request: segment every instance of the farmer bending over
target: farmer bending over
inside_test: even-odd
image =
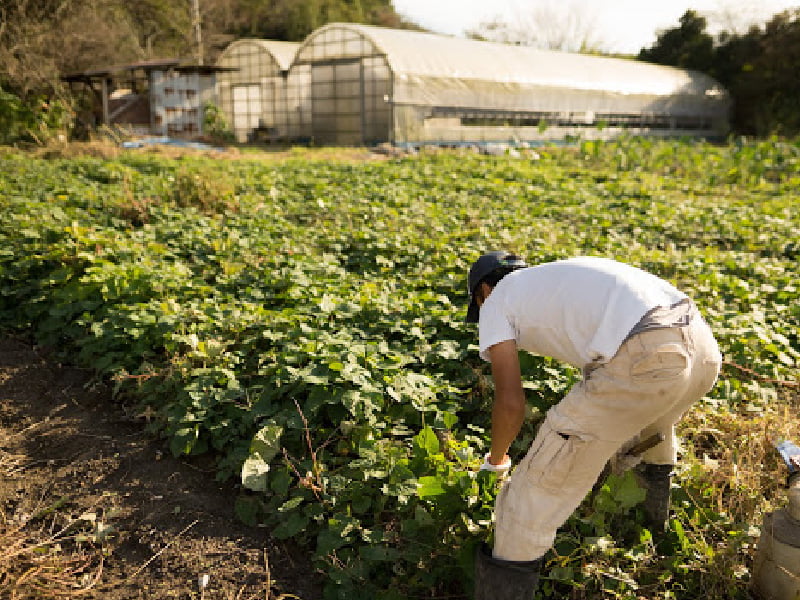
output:
[[[688,296],[651,273],[609,259],[582,257],[528,267],[520,257],[504,252],[491,252],[480,257],[470,268],[468,282],[471,298],[466,321],[479,323],[479,355],[490,363],[495,386],[491,433],[491,449],[482,468],[503,471],[510,467],[509,448],[521,429],[526,405],[517,353],[519,349],[560,360],[582,370],[583,377],[562,400],[548,411],[528,452],[503,485],[496,502],[495,544],[492,552],[483,547],[476,557],[476,600],[503,600],[531,598],[538,580],[542,557],[552,545],[556,532],[587,495],[606,464],[628,442],[661,433],[664,440],[646,451],[635,471],[647,494],[643,506],[651,528],[665,528],[669,509],[670,475],[677,458],[674,425],[692,404],[712,388],[721,366],[721,356],[711,331]]]

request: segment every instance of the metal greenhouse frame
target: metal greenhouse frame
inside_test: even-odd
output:
[[[534,142],[574,136],[585,138],[607,138],[624,133],[663,136],[685,135],[715,137],[726,135],[730,102],[727,92],[713,79],[702,73],[630,60],[551,51],[357,24],[332,23],[311,33],[297,51],[290,72],[299,89],[307,90],[307,96],[298,96],[297,110],[302,122],[301,135],[321,144],[368,145],[387,141],[399,145],[452,145],[500,142]]]
[[[293,87],[288,79],[288,71],[300,43],[253,39],[241,39],[230,44],[220,55],[216,65],[224,69],[217,77],[217,94],[221,109],[228,120],[239,142],[264,141],[275,141],[299,137],[302,117],[297,108],[298,103],[295,96],[300,91]]]

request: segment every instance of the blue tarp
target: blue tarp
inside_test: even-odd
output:
[[[222,148],[216,147],[200,142],[195,142],[186,140],[167,137],[149,137],[128,141],[122,143],[122,148],[140,148],[152,145],[165,145],[204,150],[224,151]]]

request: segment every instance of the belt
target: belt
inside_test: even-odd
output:
[[[634,326],[624,338],[623,343],[633,336],[643,332],[656,329],[675,328],[687,326],[698,313],[696,306],[689,298],[685,298],[680,301],[668,307],[662,306],[655,307],[648,311]]]

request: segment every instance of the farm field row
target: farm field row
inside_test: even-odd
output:
[[[196,154],[170,158],[135,150],[113,159],[83,158],[41,160],[7,149],[0,154],[0,329],[21,331],[114,384],[117,398],[163,437],[174,455],[214,455],[219,479],[242,479],[236,514],[247,523],[265,523],[276,538],[293,538],[313,552],[331,598],[394,598],[469,594],[471,549],[490,534],[496,476],[475,472],[488,442],[491,381],[476,352],[476,329],[464,323],[467,267],[482,251],[497,248],[513,249],[532,263],[588,254],[616,258],[664,276],[692,295],[720,340],[727,363],[716,389],[688,415],[681,432],[686,442],[670,532],[656,544],[639,522],[640,493],[630,476],[613,477],[573,515],[548,556],[540,597],[553,599],[578,588],[586,599],[603,597],[744,598],[761,514],[780,501],[780,468],[767,436],[794,435],[800,428],[796,415],[800,318],[796,265],[800,252],[800,145],[774,140],[716,146],[697,142],[629,140],[532,151],[520,157],[493,157],[445,151],[382,161],[338,162],[306,155],[278,161],[222,160]],[[547,408],[562,396],[579,374],[544,357],[522,358],[531,417],[512,451],[521,456]]]

